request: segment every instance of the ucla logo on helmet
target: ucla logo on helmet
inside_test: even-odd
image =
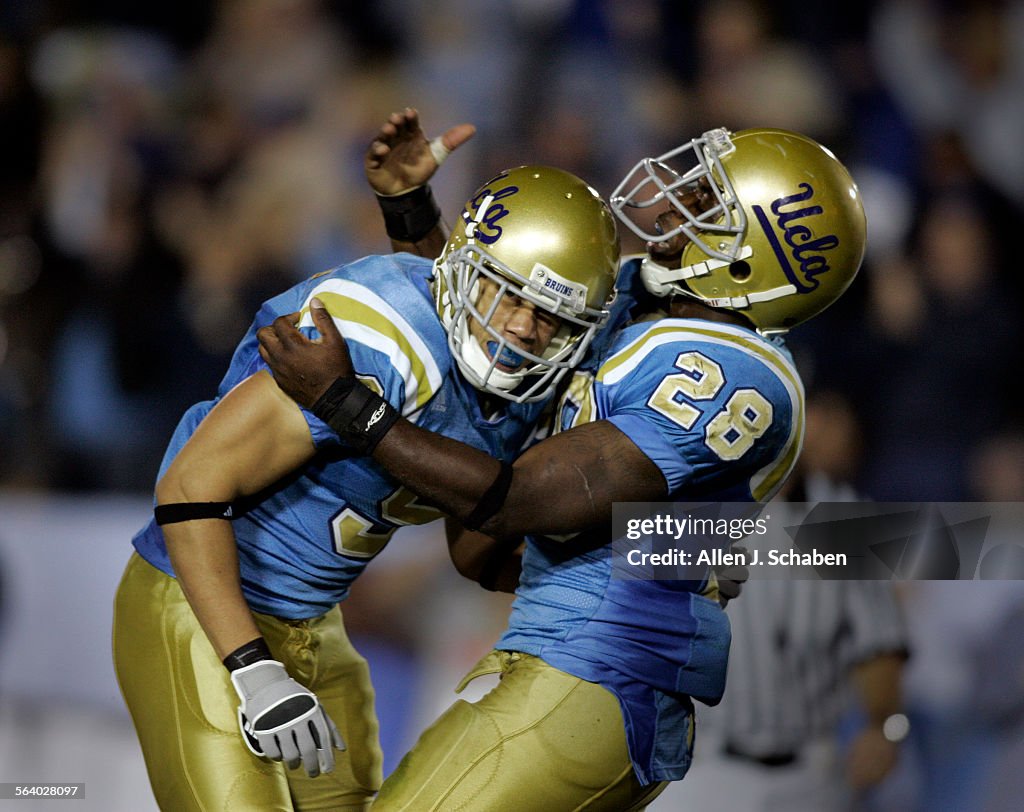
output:
[[[463,219],[467,222],[465,235],[487,245],[492,245],[501,237],[503,230],[499,222],[511,212],[501,201],[519,192],[519,187],[512,185],[494,190],[495,182],[504,176],[499,176],[482,188],[474,198],[470,200],[462,214]],[[472,208],[473,214],[469,213]]]
[[[761,206],[752,207],[785,275],[801,294],[815,290],[821,284],[818,277],[830,271],[827,253],[839,246],[839,240],[833,233],[814,238],[813,219],[824,214],[823,206],[807,203],[813,199],[816,190],[807,182],[799,184],[801,192],[774,200],[770,205],[771,219]]]

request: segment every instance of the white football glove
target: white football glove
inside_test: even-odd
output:
[[[302,763],[309,777],[331,772],[335,763],[333,749],[345,750],[344,742],[336,726],[323,709],[316,695],[290,677],[282,663],[274,660],[262,660],[231,672],[231,680],[241,701],[238,711],[240,729],[247,746],[255,755],[286,763],[291,770]]]

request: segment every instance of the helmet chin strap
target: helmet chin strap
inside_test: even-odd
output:
[[[751,246],[743,246],[739,254],[734,260],[726,261],[711,258],[702,262],[673,269],[660,264],[649,255],[645,256],[641,264],[641,278],[648,291],[656,296],[662,297],[680,292],[702,299],[677,283],[690,279],[708,275],[713,271],[730,265],[734,262],[749,258],[753,252]]]
[[[733,263],[712,259],[675,269],[669,269],[648,256],[641,261],[641,278],[647,290],[655,296],[664,297],[672,295],[682,295],[698,301],[711,307],[738,310],[746,309],[752,304],[774,300],[797,292],[795,285],[789,284],[763,291],[754,291],[739,296],[711,297],[701,296],[683,284],[686,280],[708,275],[713,271],[727,266]],[[752,255],[752,249],[745,245],[735,262],[745,259]]]

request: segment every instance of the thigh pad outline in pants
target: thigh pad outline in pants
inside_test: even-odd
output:
[[[309,680],[325,692],[324,702],[346,738],[350,751],[336,754],[337,766],[333,774],[309,780],[301,769],[289,772],[280,764],[255,757],[244,747],[237,725],[237,697],[229,679],[175,581],[133,553],[115,598],[113,647],[116,673],[142,748],[153,791],[160,808],[180,812],[195,810],[262,810],[365,809],[380,779],[380,756],[372,692],[365,663],[350,647],[342,654],[294,658],[291,645],[281,645],[291,633],[288,623],[257,615],[257,621],[275,653],[299,681]],[[315,632],[325,640],[348,642],[337,609]],[[332,693],[344,694],[347,686],[356,699],[340,707]],[[345,713],[344,707],[358,707],[358,712]]]
[[[641,786],[634,773],[627,750],[622,715],[617,699],[602,687],[554,669],[536,657],[515,652],[491,652],[467,677],[502,671],[499,684],[475,704],[457,700],[424,734],[384,783],[373,812],[506,812],[510,809],[550,812],[577,810],[619,812],[640,807],[661,789],[660,785]]]

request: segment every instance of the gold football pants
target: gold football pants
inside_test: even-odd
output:
[[[318,618],[291,622],[256,613],[256,621],[272,652],[293,678],[313,691],[341,732],[348,750],[336,753],[335,771],[310,779],[301,767],[294,770],[252,755],[243,743],[237,721],[238,698],[227,673],[198,623],[178,583],[133,552],[115,599],[113,646],[116,673],[139,738],[153,791],[161,808],[170,812],[240,812],[300,810],[367,810],[381,781],[381,756],[368,665],[349,643],[338,607]]]
[[[383,785],[372,812],[572,812],[624,812],[643,809],[664,787],[664,783],[642,786],[636,778],[627,750],[622,714],[617,698],[603,687],[571,676],[528,654],[495,651],[485,657],[462,682],[462,686],[478,675],[501,672],[501,682],[476,703],[457,701],[422,736]]]

